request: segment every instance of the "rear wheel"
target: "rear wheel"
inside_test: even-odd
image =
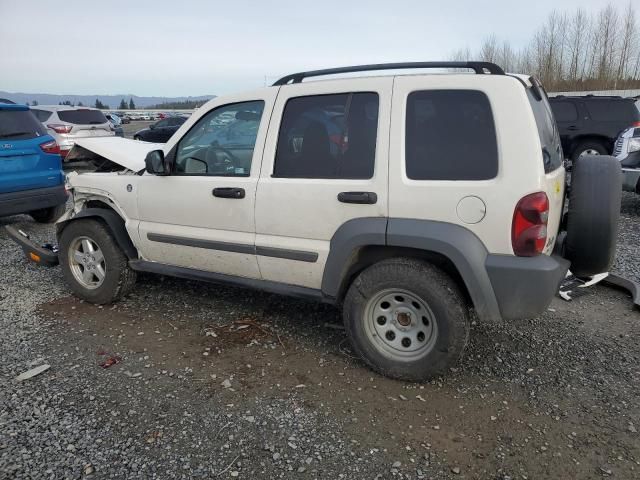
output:
[[[607,155],[608,153],[606,146],[601,142],[597,140],[586,140],[577,144],[574,150],[571,158],[574,163],[579,159],[587,155]]]
[[[64,204],[48,208],[31,211],[29,214],[36,222],[41,223],[52,223],[59,219],[65,211],[67,205]]]
[[[73,221],[63,230],[59,240],[59,258],[65,279],[73,292],[79,297],[92,303],[103,304],[110,303],[119,299],[130,291],[135,284],[136,274],[128,265],[128,259],[122,251],[106,226],[97,220],[87,219]]]
[[[413,381],[422,381],[444,373],[460,359],[467,342],[469,329],[468,310],[465,301],[456,284],[447,274],[431,264],[408,258],[399,258],[382,261],[366,269],[354,280],[345,297],[343,312],[346,331],[355,351],[370,367],[386,376]]]

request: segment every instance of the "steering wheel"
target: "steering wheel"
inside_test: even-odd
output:
[[[219,145],[211,144],[207,149],[205,160],[208,166],[210,165],[217,168],[215,170],[226,169],[226,170],[233,169],[238,163],[238,158],[228,149]],[[222,152],[226,156],[226,160],[221,160],[218,155],[218,152]],[[208,168],[209,172],[213,170]]]

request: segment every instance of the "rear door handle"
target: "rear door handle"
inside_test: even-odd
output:
[[[243,188],[229,187],[222,187],[218,188],[213,188],[213,196],[221,198],[237,199],[241,199],[245,197],[245,191]]]
[[[343,203],[366,204],[375,204],[377,201],[377,194],[373,192],[340,192],[337,197],[339,201]]]
[[[567,126],[567,130],[574,131],[579,129],[579,127],[574,125],[572,125],[568,127]]]

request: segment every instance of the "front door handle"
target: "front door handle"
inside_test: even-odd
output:
[[[567,130],[574,131],[579,129],[579,127],[575,125],[572,125],[568,127],[567,126]]]
[[[241,199],[245,197],[245,191],[243,188],[229,187],[222,187],[218,188],[213,188],[213,196],[221,198],[237,199]]]
[[[338,194],[338,201],[343,203],[366,204],[375,204],[377,201],[377,194],[373,192],[342,192]]]

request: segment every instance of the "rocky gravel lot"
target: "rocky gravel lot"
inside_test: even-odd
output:
[[[146,478],[447,479],[640,479],[640,401],[640,316],[625,293],[597,286],[586,296],[569,303],[557,298],[541,317],[502,325],[473,324],[467,356],[448,376],[422,385],[384,379],[366,369],[350,352],[337,311],[329,307],[256,292],[154,276],[140,276],[134,294],[114,306],[97,307],[77,300],[65,289],[59,268],[48,269],[27,263],[18,248],[0,231],[0,479]],[[624,194],[616,271],[639,281],[640,197]],[[16,223],[40,240],[52,239],[52,228],[34,224],[26,216],[0,219],[0,224]],[[13,380],[21,373],[45,362],[51,369],[22,383]]]

